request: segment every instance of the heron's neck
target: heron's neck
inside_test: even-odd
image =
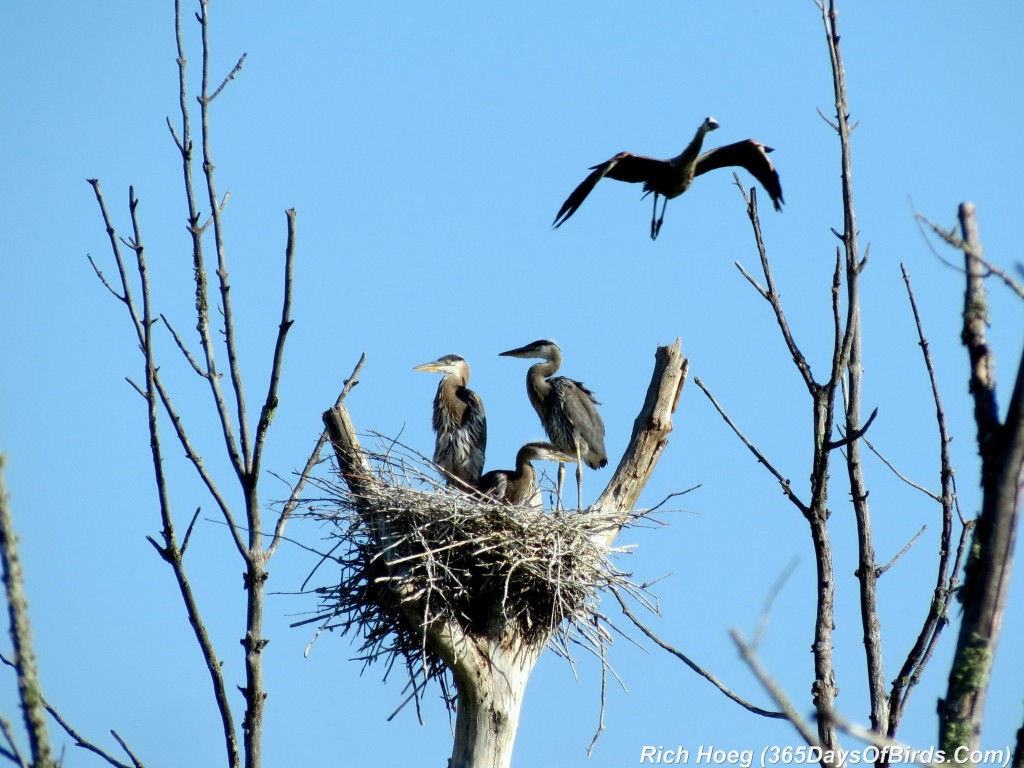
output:
[[[560,356],[556,353],[551,360],[535,364],[529,368],[527,376],[527,389],[531,399],[534,400],[535,396],[540,400],[544,399],[551,390],[551,385],[546,379],[558,371],[560,364]],[[534,401],[534,407],[538,408],[538,403]]]
[[[682,166],[695,163],[701,151],[703,142],[707,129],[703,124],[697,131],[695,135],[691,141],[679,156],[674,160],[674,164],[678,166]]]
[[[435,420],[446,419],[452,425],[460,423],[467,405],[462,398],[458,397],[458,391],[465,386],[465,378],[452,375],[446,375],[439,384],[435,400]],[[440,425],[435,424],[435,429]]]
[[[525,448],[522,448],[517,452],[515,466],[517,473],[522,474],[525,472],[532,472],[532,466],[530,462],[531,451]]]
[[[509,484],[515,488],[515,495],[521,500],[527,497],[536,484],[535,477],[535,471],[530,462],[524,455],[521,459],[517,454],[516,469],[513,477],[509,477]]]

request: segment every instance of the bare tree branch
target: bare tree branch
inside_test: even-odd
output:
[[[216,99],[228,84],[231,80],[232,81],[241,70],[247,57],[247,53],[243,53],[229,74],[224,79],[212,95],[208,96],[203,95],[202,100],[208,103]],[[201,22],[205,25],[205,19]],[[205,13],[205,5],[204,10]]]
[[[287,522],[299,503],[301,493],[313,469],[320,460],[321,452],[329,437],[327,428],[325,427],[295,485],[278,518],[272,540],[266,551],[267,560],[273,556],[283,538],[284,530]],[[334,405],[335,409],[341,405],[351,390],[358,382],[358,378],[365,363],[366,357],[364,352],[350,375],[344,382],[343,387]]]
[[[286,337],[294,321],[290,318],[294,277],[295,235],[295,221],[296,213],[294,209],[286,211],[287,223],[287,241],[285,253],[284,294],[282,302],[281,320],[275,346],[267,395],[262,409],[257,427],[250,471],[253,478],[258,478],[267,431],[278,406],[278,389],[281,376]]]
[[[974,398],[977,438],[982,464],[982,508],[974,532],[961,595],[964,611],[946,697],[940,704],[940,746],[950,754],[963,745],[973,750],[980,746],[983,711],[996,643],[1000,634],[1012,567],[1024,478],[1024,358],[1020,362],[1005,422],[1000,424],[996,396],[995,363],[986,338],[988,311],[981,246],[972,203],[962,203],[959,212],[967,276],[965,293],[963,341],[968,350],[971,368],[970,391]]]
[[[22,568],[13,526],[13,517],[9,508],[4,481],[4,458],[0,455],[0,563],[3,569],[3,576],[9,619],[9,628],[14,654],[13,666],[16,670],[19,699],[24,723],[28,737],[32,764],[41,768],[49,768],[52,764],[51,749],[46,730],[43,696],[33,649],[27,599],[25,594]],[[8,732],[7,739],[16,752],[15,743]]]
[[[117,768],[133,768],[122,763],[97,745],[82,737],[60,713],[57,709],[40,694],[39,699],[40,706],[45,710],[68,736],[74,740],[75,745],[99,756],[109,763]],[[9,724],[0,717],[0,730],[3,730],[11,745],[16,750],[9,729]],[[115,735],[118,741],[131,757],[135,768],[142,768],[142,764],[131,752],[123,741]],[[0,653],[0,662],[17,670],[15,662]],[[19,754],[14,761],[27,766]],[[33,761],[32,766],[36,768],[42,764]],[[46,766],[56,765],[58,763],[48,762]]]
[[[900,472],[890,460],[876,448],[872,442],[868,440],[866,436],[862,436],[864,443],[885,466],[900,480],[911,487],[923,493],[935,501],[941,503],[942,499],[940,496],[922,485],[910,479]]]
[[[787,498],[806,516],[810,509],[796,494],[793,490],[790,481],[782,475],[764,455],[742,432],[724,410],[699,377],[694,376],[694,382],[704,393],[718,412],[737,436],[765,468],[776,478]]]
[[[202,241],[203,229],[199,224],[200,214],[197,204],[192,165],[193,144],[187,90],[185,46],[182,24],[181,0],[175,0],[175,22],[179,75],[179,104],[182,122],[181,138],[176,140],[182,159],[182,167],[188,211],[188,229],[192,240],[193,254],[193,273],[196,289],[195,305],[198,331],[205,361],[205,372],[220,424],[226,450],[239,481],[244,482],[246,463],[235,441],[234,430],[221,386],[221,378],[216,365],[213,339],[210,329],[209,306],[209,287]],[[208,150],[204,149],[204,165],[210,163],[208,173],[212,175],[213,169]],[[202,131],[205,143],[208,132],[205,108],[203,114]],[[204,64],[203,94],[206,94],[206,79],[208,66]],[[215,190],[210,190],[211,206],[216,206]],[[204,61],[207,57],[207,40],[204,32]],[[205,9],[206,0],[201,0],[201,8]],[[200,23],[204,31],[206,23]]]
[[[710,682],[728,698],[754,714],[769,718],[786,718],[785,713],[765,710],[750,703],[732,691],[717,679],[717,677],[697,664],[682,652],[656,636],[630,609],[618,590],[612,590],[623,612],[638,629],[657,645],[679,659],[693,671]]]
[[[746,642],[737,630],[733,629],[730,634],[743,659],[779,708],[784,718],[792,724],[805,742],[812,747],[817,747],[821,746],[817,738],[809,725],[799,713],[779,686],[763,667],[758,660],[754,651]]]
[[[0,732],[2,732],[10,748],[0,748],[0,755],[23,768],[29,768],[28,764],[25,760],[17,746],[10,723],[7,719],[0,716]]]
[[[834,0],[829,0],[828,8],[820,4],[832,68],[836,115],[836,125],[841,147],[841,175],[844,217],[841,238],[843,243],[847,292],[847,317],[844,344],[846,401],[845,416],[846,435],[858,436],[867,425],[861,426],[860,416],[863,369],[861,358],[861,332],[859,276],[867,264],[867,254],[862,260],[859,255],[851,169],[852,165],[848,99],[838,26],[838,14]],[[847,445],[846,461],[858,534],[858,576],[868,684],[871,703],[871,722],[873,730],[881,730],[887,726],[889,719],[889,706],[884,668],[880,625],[877,608],[877,576],[868,493],[863,473],[858,439]]]
[[[919,680],[940,635],[948,622],[948,611],[959,569],[959,559],[962,555],[966,539],[962,534],[956,565],[950,573],[952,538],[953,512],[956,497],[952,462],[949,451],[950,438],[928,341],[925,335],[909,274],[905,266],[900,264],[915,323],[936,410],[936,422],[939,440],[939,458],[941,495],[929,494],[941,504],[942,528],[940,536],[936,580],[922,628],[897,677],[893,682],[890,694],[890,718],[886,731],[890,738],[895,735],[912,690]]]
[[[876,568],[876,578],[879,578],[888,570],[909,550],[925,531],[928,526],[923,526],[918,531],[899,552],[898,551],[889,562]]]
[[[738,175],[734,173],[734,180],[747,204],[748,217],[751,223],[762,267],[766,280],[767,289],[761,289],[737,262],[737,266],[771,305],[784,340],[794,362],[809,391],[813,395],[818,386],[815,381],[809,364],[793,338],[788,322],[785,316],[770,267],[761,231],[756,201],[756,189],[751,188],[749,199],[740,183]]]
[[[158,376],[152,337],[153,322],[149,292],[149,281],[138,215],[138,202],[133,190],[129,189],[129,204],[133,225],[132,249],[135,253],[142,298],[141,315],[131,290],[127,269],[97,181],[92,183],[110,236],[114,258],[123,281],[124,303],[134,326],[141,335],[139,341],[145,364],[145,386],[136,388],[146,399],[148,429],[163,531],[163,545],[154,544],[163,559],[171,565],[199,646],[210,674],[224,732],[231,768],[237,768],[237,747],[227,691],[220,664],[202,619],[183,565],[174,527],[166,477],[164,473],[162,449],[159,430],[158,410],[161,404],[170,416],[181,441],[223,510],[227,511],[227,519],[231,521],[230,512],[212,480],[202,467],[202,460],[191,448],[181,422],[170,403]]]
[[[186,346],[183,340],[171,324],[165,315],[161,314],[160,316],[186,360],[192,368],[200,377],[205,378],[208,376],[207,372],[203,371],[199,364]]]
[[[208,10],[209,0],[199,0],[199,18],[202,43],[201,66],[202,85],[199,98],[201,133],[202,165],[206,183],[207,197],[211,212],[217,261],[217,273],[223,317],[224,342],[227,350],[229,370],[239,427],[240,443],[236,448],[232,439],[231,450],[237,462],[236,468],[243,485],[252,484],[250,442],[244,390],[237,350],[222,220],[222,207],[218,203],[212,153],[212,141],[209,118],[209,108],[214,96],[210,95],[210,56]],[[221,413],[226,439],[231,435],[230,422],[225,411]],[[241,67],[244,55],[229,76],[229,81]],[[202,331],[205,347],[209,339],[209,330]],[[212,377],[214,370],[211,358],[207,367]],[[212,346],[208,346],[207,354],[212,356]]]
[[[609,547],[623,525],[629,520],[638,498],[668,443],[668,436],[672,429],[672,418],[688,374],[689,362],[681,354],[681,341],[677,338],[673,345],[658,347],[655,356],[655,369],[642,407],[635,420],[627,448],[608,485],[591,508],[591,512],[599,514],[607,510],[616,509],[621,512],[621,523],[618,528],[609,529],[598,541],[602,546]]]
[[[877,732],[862,727],[842,717],[836,712],[823,714],[840,730],[858,739],[881,749],[888,750],[890,754],[899,749],[898,754],[913,758],[926,752],[922,750],[915,750]],[[934,763],[911,758],[907,763],[920,765],[930,768],[936,768],[946,763]]]

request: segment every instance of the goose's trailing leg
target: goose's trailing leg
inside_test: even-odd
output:
[[[655,240],[660,232],[662,226],[668,199],[667,197],[664,197],[662,211],[660,216],[656,222],[652,219],[652,240]],[[656,206],[657,195],[655,195],[655,204]]]
[[[659,225],[657,222],[657,201],[659,196],[656,191],[653,195],[652,217],[651,222],[651,238],[652,240],[656,239],[658,233]],[[663,209],[663,216],[664,214],[664,207]]]

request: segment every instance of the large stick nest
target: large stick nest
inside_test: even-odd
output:
[[[546,643],[571,660],[570,644],[578,644],[604,658],[604,648],[611,640],[610,626],[597,609],[597,592],[609,589],[623,590],[650,606],[647,593],[607,559],[613,551],[596,543],[599,534],[622,524],[622,513],[565,512],[546,513],[445,487],[434,479],[435,471],[423,457],[399,452],[392,443],[385,453],[367,453],[371,475],[343,482],[319,481],[325,496],[307,514],[322,523],[331,548],[326,557],[340,565],[340,579],[334,584],[315,589],[320,601],[315,619],[323,628],[357,632],[362,636],[361,657],[366,663],[383,659],[389,668],[402,659],[415,681],[437,676],[445,667],[430,641],[431,632],[447,625],[468,637],[517,638],[528,643]],[[634,522],[645,514],[634,513]]]

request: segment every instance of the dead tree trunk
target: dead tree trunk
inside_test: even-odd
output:
[[[995,361],[987,340],[988,304],[984,283],[986,271],[972,203],[963,203],[959,211],[967,281],[965,299],[963,341],[968,350],[971,364],[970,390],[974,398],[978,445],[982,464],[982,509],[977,521],[961,594],[964,612],[946,696],[939,704],[939,741],[948,759],[958,764],[977,763],[975,756],[979,750],[985,698],[990,680],[991,668],[1005,610],[1024,489],[1024,358],[1020,363],[1005,422],[1000,422],[996,396]]]
[[[494,605],[477,606],[488,618],[484,624],[475,626],[451,616],[436,621],[418,602],[403,595],[402,609],[411,626],[424,634],[426,645],[441,658],[453,675],[457,692],[457,714],[454,744],[449,768],[509,768],[525,690],[535,664],[551,637],[551,628],[525,630],[522,621],[509,618],[501,596],[481,596],[475,601],[494,600]],[[667,443],[674,411],[686,376],[687,367],[678,339],[674,345],[657,348],[655,369],[644,404],[636,420],[629,445],[609,485],[594,506],[578,518],[592,521],[598,516],[607,523],[592,529],[590,540],[605,552],[624,524],[628,523],[635,503]],[[324,420],[336,452],[340,473],[354,498],[369,498],[375,479],[346,410],[339,406],[324,413]],[[372,505],[367,503],[364,520],[374,516]],[[380,524],[384,542],[393,534]]]

